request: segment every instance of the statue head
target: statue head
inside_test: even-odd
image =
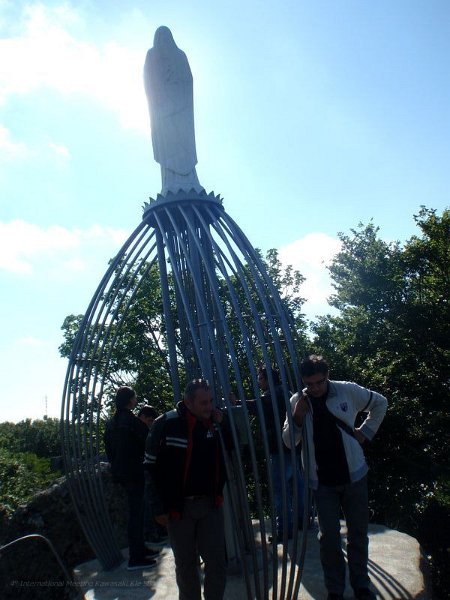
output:
[[[154,37],[154,48],[160,50],[169,49],[174,47],[177,48],[177,47],[172,34],[169,28],[165,26],[160,26],[156,31]]]

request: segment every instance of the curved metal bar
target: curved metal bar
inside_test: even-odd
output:
[[[114,535],[107,511],[103,510],[105,503],[99,478],[92,470],[94,464],[90,447],[86,442],[87,432],[93,428],[86,426],[85,417],[89,418],[93,415],[88,404],[89,384],[83,394],[83,385],[86,378],[90,381],[92,372],[98,365],[98,358],[89,360],[89,351],[94,356],[97,349],[102,329],[99,323],[103,310],[107,319],[109,312],[105,292],[108,283],[122,262],[128,248],[135,252],[144,237],[140,232],[146,227],[142,223],[130,237],[114,260],[101,282],[84,318],[85,326],[82,324],[71,354],[64,391],[67,396],[66,419],[62,419],[63,454],[65,461],[68,484],[74,506],[85,534],[97,555],[102,558],[102,563],[105,568],[111,568],[120,563],[123,559],[119,549],[114,543]],[[116,277],[113,281],[117,283],[117,290],[132,266],[131,262],[120,280]],[[69,384],[74,381],[78,384],[74,391]],[[93,387],[92,397],[95,391]]]
[[[256,380],[254,365],[251,354],[248,350],[248,345],[246,345],[249,369],[252,376],[253,384],[253,388],[255,392],[259,421],[262,428],[264,453],[266,461],[266,474],[269,485],[269,492],[273,508],[273,486],[271,472],[269,466],[269,453],[267,443],[267,433],[265,423],[265,418],[260,399],[257,392],[258,388]],[[260,326],[256,306],[248,290],[244,289],[244,291],[252,313],[260,345],[263,351],[264,359],[266,363],[270,362],[265,351],[266,349],[264,332]],[[276,551],[272,555],[273,586],[275,595],[278,583],[276,575],[278,572],[278,559]],[[240,276],[240,280],[245,280],[245,275],[240,267],[240,263],[231,247],[227,241],[227,246],[236,263],[236,274]],[[268,578],[266,558],[267,554],[264,550],[263,555],[264,583],[264,590],[265,596],[268,592]],[[265,528],[264,519],[261,510],[259,518],[262,533],[261,536],[263,547],[265,547]],[[258,471],[256,461],[254,445],[252,444],[251,450],[253,461],[253,469],[256,477]],[[241,319],[241,330],[244,335],[244,340],[248,334],[247,329],[243,321]],[[229,290],[233,287],[224,270],[221,274],[227,279]],[[275,531],[274,513],[272,509],[272,530]],[[234,307],[238,316],[239,314],[239,304],[235,302]],[[262,509],[262,499],[258,495],[258,506]],[[246,413],[246,405],[244,402],[243,407]],[[256,488],[259,494],[259,484]],[[250,433],[249,439],[253,439]],[[220,257],[220,250],[218,254]]]
[[[287,542],[283,546],[282,569],[280,598],[284,598],[287,561]],[[267,299],[264,293],[264,289],[260,284],[257,271],[253,270],[253,279],[261,299]],[[275,329],[273,323],[269,322],[270,331],[272,335],[273,348],[278,349],[277,338]],[[281,437],[279,434],[277,441],[279,449],[280,467],[283,471],[284,465],[284,457],[281,451]],[[275,578],[278,571],[278,565],[276,561],[273,561],[274,573],[273,573],[275,593],[276,593],[277,580]],[[268,470],[268,478],[270,494],[273,502],[273,487],[270,468]],[[286,514],[286,504],[285,489],[283,486],[282,495],[284,514]],[[271,375],[269,381],[272,397],[275,397],[275,391]],[[274,418],[278,420],[278,408],[276,403],[273,403]],[[264,363],[270,364],[270,360],[265,352],[265,346],[263,346]],[[252,313],[254,313],[256,308],[249,293],[248,298],[249,302],[252,306]],[[264,416],[261,414],[261,421],[263,432],[265,434]],[[272,531],[275,531],[274,520],[274,515],[272,510]],[[270,307],[266,305],[266,314],[270,314]],[[266,447],[266,460],[269,459]],[[276,547],[275,538],[272,543]]]
[[[290,416],[290,384],[300,387],[296,340],[292,321],[258,254],[236,224],[226,213],[217,197],[179,194],[176,198],[160,199],[147,207],[143,222],[132,234],[111,264],[95,293],[81,324],[69,361],[62,406],[62,429],[65,461],[71,493],[79,519],[90,544],[105,568],[113,567],[121,557],[105,507],[103,488],[99,474],[99,443],[102,397],[114,346],[120,338],[122,323],[126,320],[140,288],[154,266],[158,265],[165,324],[164,343],[167,351],[169,371],[175,397],[179,398],[181,382],[190,377],[205,376],[211,381],[217,402],[227,409],[234,451],[226,463],[229,476],[231,513],[240,526],[235,528],[248,597],[269,598],[290,599],[300,585],[301,571],[297,563],[297,540],[293,541],[292,556],[290,561],[285,541],[280,565],[275,541],[269,547],[266,542],[266,508],[270,509],[270,519],[275,532],[274,491],[270,466],[266,416],[259,394],[255,366],[259,362],[278,364],[289,420]],[[229,399],[231,381],[235,382],[239,396],[244,399],[249,384],[256,400],[256,421],[253,426],[246,403],[242,403],[240,421]],[[255,482],[255,505],[260,541],[255,540],[245,474],[248,467]],[[242,434],[249,450],[250,461],[245,468],[240,452]],[[285,461],[280,430],[276,438],[282,468]],[[172,301],[176,298],[177,334],[172,316]],[[304,532],[300,549],[300,560],[304,560],[306,536]],[[268,507],[262,493],[262,482],[267,483]],[[273,419],[279,418],[277,402],[272,402]],[[269,373],[269,389],[275,399],[275,385]],[[287,512],[287,498],[283,487],[283,511]],[[237,327],[241,333],[238,340],[232,332]],[[300,500],[294,492],[294,511]],[[258,455],[261,451],[264,461],[258,465]],[[255,425],[262,439],[255,437]],[[177,333],[182,337],[178,348]],[[294,513],[294,526],[298,519]]]
[[[0,554],[6,552],[11,549],[15,545],[25,541],[34,540],[44,541],[50,549],[54,556],[65,577],[67,583],[76,584],[76,582],[74,578],[69,572],[55,548],[51,541],[46,537],[40,534],[29,534],[18,538],[10,542],[0,546]],[[79,587],[79,596],[84,600],[85,596]]]
[[[225,321],[225,315],[219,297],[216,274],[208,270],[207,273],[214,295],[214,299],[216,303],[216,308],[222,321]],[[239,371],[235,355],[233,351],[233,343],[230,332],[225,328],[224,332],[227,340],[232,364],[236,372]],[[253,548],[252,557],[254,572],[257,573],[257,566],[256,555],[253,542],[252,547]],[[266,561],[264,561],[265,571],[265,594],[267,595],[268,580],[267,575]],[[198,244],[198,250],[205,262],[207,258],[204,253],[202,245]],[[231,406],[227,406],[229,411],[232,427],[235,429],[233,414],[231,410]],[[259,591],[259,581],[256,577],[255,584],[257,594]],[[245,339],[246,328],[243,328],[244,338],[244,342],[248,352],[248,345]],[[229,279],[227,279],[228,291],[233,288]],[[224,396],[226,404],[228,404],[228,395],[225,390]],[[257,472],[257,464],[255,459],[254,464],[254,471]],[[247,519],[249,520],[250,517],[247,504]],[[188,218],[185,223],[190,227]],[[264,441],[267,449],[266,435]],[[262,506],[261,500],[259,497],[259,505]],[[263,518],[260,516],[260,522],[263,522]],[[264,418],[261,411],[262,420],[263,422]],[[211,330],[209,335],[214,335]],[[207,227],[203,230],[207,233]],[[227,274],[222,272],[223,277]],[[259,409],[261,410],[261,406],[259,402]],[[254,456],[254,447],[252,453]],[[259,493],[259,485],[257,489]],[[235,308],[238,308],[237,303]]]
[[[298,526],[297,519],[299,497],[297,497],[297,471],[294,467],[294,504],[293,502],[294,521],[293,526],[296,531]],[[283,331],[287,332],[286,339],[289,343],[290,353],[290,357],[295,356],[295,352],[292,337],[290,334],[290,329],[287,325],[292,325],[288,319],[288,324],[284,324]],[[259,257],[249,243],[248,250],[254,262],[265,272]],[[295,572],[295,560],[293,560],[288,589],[286,598],[291,598],[292,585]],[[304,557],[306,550],[306,528],[304,528],[302,535],[302,543],[300,549],[300,555],[302,561]],[[297,388],[300,388],[299,383],[301,380],[298,370],[298,362],[296,359],[293,364],[295,371],[295,378],[297,382]],[[231,225],[229,235],[234,229],[238,230],[238,227],[228,215],[224,214],[223,219],[228,221]],[[301,580],[302,572],[298,569],[295,586],[298,590]],[[292,553],[294,558],[297,559],[297,539],[294,538]],[[298,458],[295,453],[294,448],[294,443],[291,443],[292,448],[291,455],[294,466]],[[306,523],[308,519],[308,515],[307,511],[308,503],[304,502],[305,509],[303,518],[303,522]],[[274,294],[274,299],[279,297],[269,277],[267,283],[271,287]],[[290,405],[285,394],[286,405],[288,418],[291,420]],[[279,313],[283,318],[288,316],[283,309],[279,308]],[[285,490],[283,488],[283,504],[285,510],[286,508]],[[282,575],[282,595],[284,588],[284,569]],[[253,265],[250,259],[248,262],[252,270]],[[254,280],[258,286],[258,279],[255,275]],[[282,443],[281,439],[278,439],[278,444]],[[284,544],[285,549],[287,544]],[[282,462],[283,458],[281,454]]]

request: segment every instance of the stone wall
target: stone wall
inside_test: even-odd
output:
[[[31,534],[40,534],[49,539],[69,572],[74,566],[95,557],[84,535],[77,518],[65,478],[61,478],[56,484],[34,496],[28,504],[20,507],[8,518],[4,512],[0,516],[0,542],[4,545],[18,538]],[[6,599],[37,600],[41,598],[52,599],[72,598],[78,595],[77,590],[66,584],[64,574],[48,545],[41,539],[33,539],[20,542],[0,555],[0,597]],[[126,504],[120,487],[112,482],[108,464],[101,463],[101,473],[107,505],[120,547],[126,546]]]

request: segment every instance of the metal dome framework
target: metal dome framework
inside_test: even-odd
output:
[[[170,367],[170,380],[175,401],[181,398],[182,384],[195,377],[204,377],[210,382],[217,406],[226,410],[233,450],[227,454],[226,523],[227,552],[230,564],[242,568],[248,598],[296,598],[299,590],[306,547],[306,534],[294,538],[288,554],[287,536],[283,544],[282,557],[278,556],[276,542],[266,543],[267,524],[275,532],[275,517],[266,422],[258,388],[256,366],[261,363],[277,365],[288,409],[291,391],[300,389],[298,349],[293,322],[260,257],[238,226],[225,212],[221,199],[213,194],[180,192],[151,200],[145,205],[143,219],[110,264],[86,311],[73,346],[65,381],[61,413],[63,451],[69,488],[80,523],[91,546],[104,568],[113,568],[123,560],[106,507],[100,471],[100,430],[106,375],[111,367],[112,352],[122,333],[121,326],[132,308],[141,287],[153,269],[158,268],[163,310],[163,345]],[[237,408],[229,400],[231,389],[242,399],[247,398],[249,389],[256,400],[257,416],[251,420],[245,402]],[[298,528],[297,508],[300,500],[294,491],[294,531]],[[309,501],[306,497],[302,531],[307,532]],[[253,481],[254,504],[251,510],[248,494],[249,478]],[[270,394],[275,398],[275,384],[268,370]],[[249,459],[244,463],[241,453],[244,445]],[[278,420],[278,407],[273,402],[273,417]],[[283,509],[286,521],[287,504],[284,490]],[[278,431],[277,444],[281,451],[283,442]],[[283,469],[284,453],[279,451],[280,462]],[[296,451],[292,450],[292,460],[297,460]]]

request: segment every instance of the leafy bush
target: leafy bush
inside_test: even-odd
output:
[[[40,420],[40,419],[33,420],[27,419],[17,423],[6,422],[0,423],[0,448],[4,448],[14,452],[22,453],[27,452],[35,454],[39,457],[47,458],[61,454],[60,425],[59,419],[53,418]]]
[[[0,448],[0,503],[3,504],[7,512],[12,512],[20,505],[28,501],[36,492],[49,486],[58,478],[60,474],[51,470],[50,465],[50,459],[46,458],[41,458],[30,452],[14,454],[5,448]]]

